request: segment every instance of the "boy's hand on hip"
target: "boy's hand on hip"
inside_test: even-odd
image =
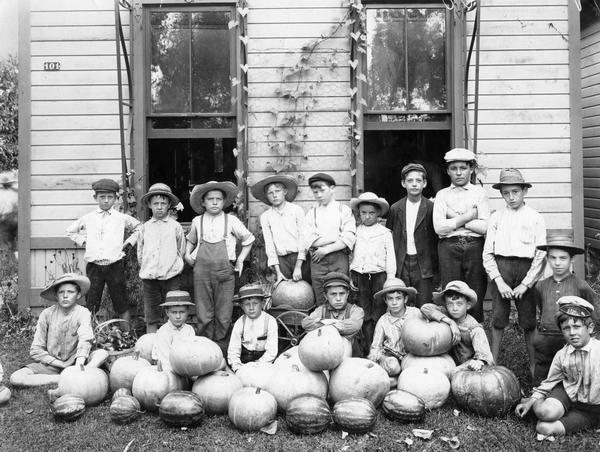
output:
[[[519,284],[513,291],[514,298],[517,300],[521,300],[523,296],[528,289],[528,287],[527,286],[523,284]]]
[[[505,282],[502,277],[497,277],[494,281],[496,284],[499,292],[502,298],[509,299],[513,298],[514,294],[511,288]]]
[[[319,247],[311,253],[311,260],[316,263],[320,262],[327,254],[326,250],[325,252],[325,247],[323,246],[324,247]]]

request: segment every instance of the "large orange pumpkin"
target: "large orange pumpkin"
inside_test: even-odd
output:
[[[137,373],[133,381],[132,388],[133,396],[138,399],[142,407],[147,410],[154,411],[158,411],[158,405],[164,397],[170,392],[177,390],[181,390],[183,386],[181,377],[178,376],[169,371],[163,371],[160,361],[157,366],[151,366],[143,369]]]
[[[401,372],[398,378],[397,389],[409,392],[422,399],[427,409],[433,409],[442,406],[446,401],[450,393],[450,382],[444,373],[438,370],[423,369],[416,367],[410,367]]]
[[[160,418],[167,424],[179,427],[187,427],[199,425],[202,421],[204,417],[204,411],[202,402],[197,395],[190,391],[173,391],[166,395],[160,402],[159,413]]]
[[[274,307],[281,306],[288,306],[295,310],[308,310],[314,306],[314,293],[310,284],[303,280],[298,281],[288,280],[281,280],[275,287],[271,295],[272,304]]]
[[[337,402],[333,408],[333,420],[341,429],[353,433],[366,433],[372,429],[376,423],[377,417],[376,408],[370,400],[363,398],[349,398]]]
[[[365,398],[369,400],[377,407],[381,402],[390,388],[390,383],[388,374],[381,366],[367,359],[351,357],[353,358],[347,358],[335,369],[330,373],[329,388],[330,398],[335,402],[351,398]]]
[[[220,347],[216,343],[205,337],[201,336],[194,336],[176,339],[172,345],[169,356],[169,361],[174,372],[183,376],[202,376],[219,369],[223,360],[223,354]]]
[[[446,354],[435,356],[418,356],[411,354],[407,354],[403,359],[401,364],[402,370],[404,370],[410,367],[417,367],[421,369],[433,369],[442,371],[450,379],[456,367],[454,360],[450,355]]]
[[[449,326],[443,322],[429,321],[421,317],[411,317],[406,320],[402,329],[402,338],[406,351],[418,356],[433,356],[442,354],[448,352],[452,346],[452,334]]]
[[[107,395],[109,387],[109,380],[107,375],[103,370],[93,367],[87,367],[83,366],[71,366],[64,369],[59,376],[58,389],[58,393],[62,395],[69,394],[81,396],[88,406],[99,404]]]
[[[217,371],[199,378],[194,383],[191,390],[200,398],[204,406],[206,414],[222,414],[227,413],[229,402],[233,394],[243,387],[241,380],[233,373],[225,371]]]
[[[135,351],[138,352],[140,357],[148,361],[152,361],[152,352],[156,335],[156,333],[148,333],[141,336],[136,342],[135,347]]]
[[[112,363],[109,376],[110,388],[113,392],[120,388],[131,389],[134,377],[140,370],[151,365],[150,362],[143,358],[139,358],[139,353],[134,354],[136,355],[121,357],[119,358]]]
[[[328,427],[332,420],[332,414],[328,404],[324,399],[313,395],[302,395],[290,401],[286,413],[286,420],[288,427],[293,433],[310,435],[322,432]]]
[[[272,378],[275,371],[274,365],[270,363],[256,362],[251,362],[241,366],[237,371],[236,376],[241,380],[243,387],[254,387],[267,388]]]
[[[274,396],[277,401],[279,409],[283,411],[287,410],[289,403],[298,396],[307,394],[316,396],[323,399],[327,398],[328,386],[328,382],[323,372],[318,372],[307,370],[302,370],[297,366],[293,364],[288,366],[281,365],[276,367],[273,376],[266,389]]]
[[[308,332],[300,342],[298,354],[301,361],[308,369],[315,371],[320,371],[334,369],[341,363],[344,358],[346,350],[345,339],[341,336],[336,328],[330,325],[327,325],[312,331]]]
[[[484,366],[481,370],[475,371],[464,368],[456,371],[452,378],[451,386],[454,399],[463,407],[485,417],[497,417],[506,415],[520,400],[520,386],[517,378],[512,371],[502,366]]]
[[[231,397],[228,410],[228,414],[231,421],[235,427],[243,431],[256,431],[267,425],[276,418],[277,408],[277,403],[274,396],[260,388],[246,387],[239,390]]]

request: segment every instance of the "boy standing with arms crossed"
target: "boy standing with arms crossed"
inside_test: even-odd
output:
[[[102,179],[93,183],[94,198],[98,204],[98,208],[77,220],[67,228],[67,236],[80,247],[85,246],[86,275],[90,279],[91,285],[88,293],[86,306],[94,315],[100,307],[105,283],[108,287],[114,311],[120,318],[129,321],[131,317],[126,295],[125,266],[124,258],[127,248],[136,244],[136,235],[132,233],[126,241],[125,235],[133,232],[141,223],[136,219],[113,209],[119,189],[118,183],[110,179]]]
[[[310,249],[311,262],[310,271],[316,304],[319,306],[326,302],[323,284],[323,277],[330,272],[339,272],[349,275],[349,252],[353,249],[356,238],[356,223],[351,209],[335,200],[335,181],[330,175],[323,173],[318,173],[310,177],[308,181],[317,205],[309,210],[306,215],[308,231],[306,248]]]
[[[494,359],[498,363],[501,341],[509,319],[511,300],[515,301],[520,325],[524,332],[531,370],[533,375],[533,339],[536,322],[536,306],[531,289],[539,278],[543,269],[545,252],[535,248],[545,244],[546,238],[545,224],[542,216],[536,211],[525,204],[524,199],[531,185],[525,181],[518,169],[510,168],[501,170],[499,182],[491,187],[499,190],[507,206],[491,214],[483,254],[483,264],[492,283],[491,288],[493,305],[492,340],[491,346]]]
[[[423,304],[431,302],[432,297],[434,276],[437,272],[438,262],[437,248],[438,244],[438,237],[434,230],[432,217],[433,213],[433,202],[425,198],[422,193],[427,184],[427,174],[425,169],[421,164],[411,163],[401,169],[402,186],[407,190],[407,196],[394,203],[391,207],[386,226],[392,231],[397,265],[396,275],[409,286],[415,288],[418,292],[416,296],[416,306],[420,308]]]
[[[439,191],[435,199],[433,213],[433,222],[435,230],[440,238],[438,249],[441,284],[445,285],[454,280],[463,280],[477,295],[477,302],[470,307],[470,314],[479,322],[483,322],[483,301],[487,287],[487,277],[483,266],[482,255],[489,214],[488,200],[483,187],[473,185],[470,181],[476,162],[476,155],[467,149],[457,148],[447,152],[444,157],[451,182],[450,186]]]
[[[254,197],[271,207],[260,215],[260,222],[265,244],[265,250],[267,257],[267,265],[273,267],[276,273],[277,281],[284,279],[292,279],[296,281],[303,279],[309,281],[308,267],[306,261],[305,237],[306,229],[305,211],[299,206],[292,203],[298,193],[298,185],[295,179],[289,176],[279,175],[274,175],[261,180],[252,186],[251,191]]]

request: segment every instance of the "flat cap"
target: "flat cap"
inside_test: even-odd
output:
[[[572,317],[583,318],[590,317],[594,309],[593,305],[586,300],[580,297],[576,296],[562,296],[557,301],[558,309],[559,313],[562,313]]]
[[[404,178],[409,172],[414,171],[418,171],[423,173],[426,179],[427,175],[427,172],[424,166],[418,163],[409,163],[402,168],[401,173],[401,178],[404,179]]]
[[[92,184],[92,189],[96,192],[105,192],[118,193],[120,188],[118,183],[112,179],[104,178],[97,181]]]
[[[325,290],[329,287],[340,286],[350,289],[351,285],[350,278],[346,274],[338,272],[330,272],[324,276],[323,281],[323,286]]]
[[[308,181],[309,186],[313,184],[315,182],[325,182],[329,184],[330,185],[336,185],[335,181],[331,175],[324,173],[316,173],[309,178]]]
[[[444,158],[445,162],[450,163],[448,162],[462,161],[467,162],[476,161],[476,155],[471,151],[467,149],[463,148],[455,148],[445,153]]]

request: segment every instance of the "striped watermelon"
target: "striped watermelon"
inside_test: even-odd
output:
[[[354,433],[367,433],[374,427],[377,417],[376,409],[373,403],[367,399],[358,397],[341,400],[334,405],[333,412],[333,417],[334,421],[342,430]]]
[[[116,398],[126,396],[132,396],[132,393],[130,389],[124,388],[119,388],[114,392],[112,396],[111,401],[114,401]]]
[[[123,395],[113,399],[109,409],[110,416],[112,421],[118,424],[127,424],[137,419],[141,413],[141,409],[139,401],[134,397],[130,395]]]
[[[202,401],[196,394],[190,391],[178,391],[169,392],[162,400],[159,407],[159,416],[165,423],[179,427],[186,427],[199,425],[202,421],[204,416],[204,409]]]
[[[400,390],[392,390],[386,395],[382,403],[382,409],[384,413],[388,418],[405,422],[412,422],[421,420],[424,416],[425,412],[425,404],[422,399],[406,391]]]
[[[65,394],[56,399],[52,405],[52,412],[55,418],[56,419],[62,421],[73,421],[82,416],[85,410],[85,401],[81,396],[73,394]]]
[[[312,395],[302,395],[290,401],[287,408],[286,415],[286,420],[289,430],[297,434],[315,434],[324,431],[330,425],[332,418],[331,411],[326,401],[322,398]]]

